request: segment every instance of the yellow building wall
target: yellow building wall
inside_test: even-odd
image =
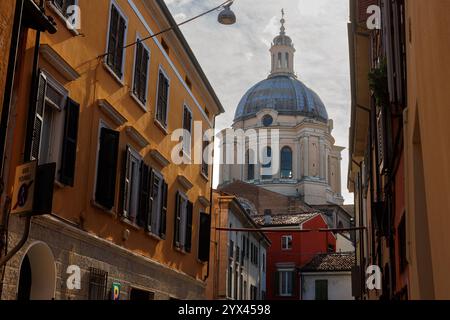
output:
[[[196,73],[191,73],[194,69],[185,52],[175,50],[180,46],[173,35],[163,35],[171,50],[168,57],[159,46],[161,41],[147,40],[146,44],[151,50],[148,88],[147,111],[138,105],[131,96],[135,45],[125,50],[124,76],[122,84],[109,73],[99,56],[106,52],[110,0],[92,1],[80,0],[82,24],[80,34],[76,35],[66,28],[65,23],[52,10],[46,9],[57,21],[58,32],[54,35],[43,34],[41,42],[50,46],[73,68],[81,75],[77,80],[67,82],[53,65],[41,57],[39,66],[52,74],[69,92],[69,96],[80,104],[80,113],[75,178],[75,187],[62,187],[55,185],[53,208],[54,214],[73,223],[88,232],[150,258],[197,279],[204,280],[207,266],[197,260],[199,211],[209,212],[209,208],[204,208],[198,201],[199,195],[209,199],[211,181],[201,176],[201,165],[169,165],[163,169],[149,157],[150,150],[156,149],[170,161],[172,148],[179,142],[172,142],[170,134],[176,129],[182,128],[182,112],[184,103],[190,107],[194,121],[202,121],[204,130],[211,127],[214,115],[219,112],[219,108]],[[162,173],[169,187],[166,241],[160,241],[121,221],[118,210],[121,180],[122,154],[127,144],[135,148],[149,165]],[[115,207],[112,214],[93,205],[95,182],[99,127],[100,120],[104,121],[110,128],[121,132],[117,172]],[[175,193],[183,188],[177,183],[177,175],[184,175],[194,186],[187,194],[194,207],[191,253],[181,253],[173,248],[173,237]],[[24,146],[34,43],[34,32],[29,31],[25,65],[21,74],[22,84],[17,93],[18,98],[14,120],[17,124],[14,134],[12,168],[22,163]],[[160,31],[159,25],[165,22],[159,11],[151,11],[140,1],[115,0],[128,19],[126,43],[134,42],[138,33],[143,36],[150,34],[129,3],[134,3],[141,16],[154,32]],[[170,77],[169,111],[167,133],[163,132],[154,122],[158,73],[160,65]],[[128,121],[119,127],[97,106],[100,99],[105,99]],[[126,126],[133,126],[151,144],[141,150],[124,131]],[[189,92],[184,80],[187,73],[192,83],[194,92]],[[123,232],[130,229],[130,235],[127,241],[123,241]],[[206,107],[211,111],[209,120],[201,110]],[[9,181],[13,180],[14,170],[10,170]],[[212,165],[208,176],[212,179]],[[7,190],[13,190],[10,183]],[[148,4],[152,9],[156,4]]]
[[[450,128],[449,124],[450,114],[449,89],[450,61],[449,57],[450,47],[450,20],[448,14],[450,10],[450,1],[431,1],[409,0],[406,4],[406,17],[409,27],[407,34],[408,82],[408,106],[405,133],[406,170],[407,220],[408,225],[410,274],[411,282],[410,295],[412,299],[417,299],[430,297],[438,299],[450,299],[450,251],[447,246],[450,241],[450,197],[448,196],[450,188]],[[421,256],[416,253],[420,249],[430,251],[432,270],[419,269]],[[423,163],[424,189],[420,185],[420,179],[417,172],[420,146]],[[429,239],[421,239],[427,224],[417,224],[422,215],[428,224]],[[418,208],[425,205],[425,211]],[[435,294],[429,294],[430,289]]]
[[[9,54],[11,41],[11,37],[14,19],[15,7],[16,0],[12,0],[8,1],[1,1],[0,4],[0,115],[3,108],[3,103],[4,89],[7,73],[8,64],[9,60]]]

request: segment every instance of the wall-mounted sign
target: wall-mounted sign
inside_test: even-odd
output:
[[[120,299],[120,295],[121,285],[120,283],[113,282],[112,284],[112,288],[111,292],[112,296],[112,300],[116,301]]]
[[[35,184],[36,174],[36,160],[19,166],[16,169],[13,191],[11,214],[16,214],[31,213],[33,210],[33,205]]]

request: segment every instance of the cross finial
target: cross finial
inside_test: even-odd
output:
[[[285,14],[284,7],[281,11],[282,15],[282,19],[280,21],[281,23],[280,34],[283,35],[285,34],[285,26],[284,28],[285,21],[284,16],[285,18]]]

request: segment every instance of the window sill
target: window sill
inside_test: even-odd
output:
[[[159,120],[155,119],[154,118],[154,122],[157,127],[166,135],[168,135],[169,134],[167,128],[165,126],[161,124]]]
[[[209,177],[201,171],[200,176],[205,180],[207,181],[205,182],[209,182]]]
[[[106,55],[102,58],[104,58],[103,65],[106,70],[122,88],[123,87],[125,86],[124,83],[123,79],[119,78],[119,77],[109,66],[106,61],[107,57]]]
[[[129,226],[135,230],[141,230],[142,228],[135,223],[128,219],[129,218],[123,217],[120,220],[120,221],[128,226]]]
[[[95,201],[96,200],[91,200],[91,205],[96,208],[101,210],[101,211],[106,213],[112,216],[116,217],[116,212],[112,209],[108,209],[103,206]]]
[[[67,19],[59,9],[51,2],[49,2],[49,6],[54,13],[55,13],[65,26],[68,31],[74,36],[79,36],[80,34],[80,32],[78,30],[70,28],[68,26],[69,23]]]
[[[164,240],[164,239],[153,233],[149,231],[146,231],[146,235],[154,240],[159,241],[157,242],[162,241]]]
[[[147,104],[145,104],[135,95],[133,91],[130,91],[130,95],[131,97],[138,105],[144,112],[148,112],[146,105]]]
[[[188,255],[190,253],[181,248],[175,247],[174,246],[174,250],[179,253],[184,255]]]

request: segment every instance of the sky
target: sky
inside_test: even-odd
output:
[[[220,130],[231,126],[236,108],[241,98],[250,87],[267,77],[270,71],[270,58],[269,51],[272,40],[280,31],[281,8],[285,10],[286,32],[292,39],[296,49],[295,60],[295,70],[300,80],[316,92],[321,97],[334,124],[333,134],[337,145],[348,148],[348,139],[350,120],[350,80],[347,27],[349,16],[348,0],[235,0],[232,8],[237,18],[236,24],[229,26],[222,25],[217,22],[218,12],[213,12],[180,27],[224,107],[225,113],[216,118],[216,128]],[[165,0],[176,21],[181,22],[221,4],[226,0]],[[348,149],[342,152],[342,192],[346,203],[353,203],[353,197],[347,190]],[[215,166],[215,182],[217,183],[218,167]]]

